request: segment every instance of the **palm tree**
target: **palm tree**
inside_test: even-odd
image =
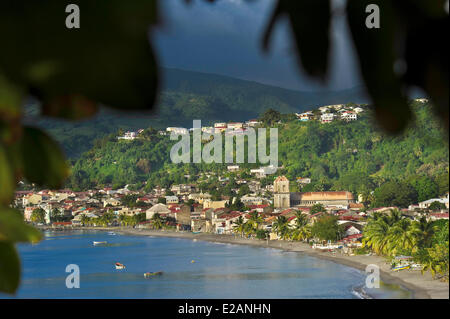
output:
[[[281,215],[282,216],[278,216],[276,221],[274,222],[273,227],[274,230],[280,238],[284,240],[285,239],[289,238],[290,234],[290,231],[289,222],[287,218],[285,216]]]
[[[163,227],[163,222],[159,213],[156,213],[152,216],[151,221],[152,219],[153,228],[158,229],[164,228]]]
[[[391,227],[392,226],[396,223],[402,219],[402,215],[400,211],[397,209],[391,209],[390,211],[390,215],[391,216],[387,217],[388,223]],[[384,218],[386,218],[385,216]]]
[[[426,248],[427,256],[422,262],[423,267],[422,270],[422,274],[429,270],[431,273],[434,280],[436,274],[441,274],[444,280],[448,281],[449,275],[449,258],[448,241],[444,244],[437,244],[430,248]]]
[[[246,222],[248,222],[249,228],[248,230],[252,233],[256,232],[256,230],[258,230],[260,225],[263,221],[263,219],[259,214],[258,212],[254,212],[250,213],[250,219]]]
[[[119,218],[119,221],[120,225],[125,226],[126,226],[125,223],[125,216],[124,214],[120,214],[118,220]]]
[[[241,234],[241,237],[243,237],[243,234],[245,230],[245,224],[244,220],[242,216],[239,216],[239,218],[233,222],[233,231]]]
[[[406,219],[401,219],[394,224],[389,230],[387,238],[388,242],[388,248],[391,254],[394,255],[401,250],[410,250],[413,252],[417,250],[417,242],[420,234],[415,228],[411,226],[410,220]]]
[[[380,218],[370,220],[364,229],[363,238],[362,242],[364,247],[369,247],[376,253],[380,255],[386,254],[388,251],[388,235],[390,227],[385,218],[380,217]]]
[[[85,226],[88,224],[88,220],[89,218],[84,214],[82,214],[80,218],[80,221],[84,227]]]
[[[422,248],[430,248],[432,245],[432,239],[436,232],[437,227],[433,225],[433,222],[428,222],[425,216],[421,217],[419,221],[417,221],[413,222],[413,226],[420,237],[418,240],[418,246]]]
[[[295,223],[295,227],[292,233],[292,239],[295,240],[302,240],[309,239],[311,236],[311,229],[308,225],[308,220],[307,215],[300,212],[299,211],[296,215]]]

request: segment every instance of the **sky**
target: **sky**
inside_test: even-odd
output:
[[[310,90],[340,90],[354,87],[362,83],[355,61],[356,57],[349,35],[344,14],[336,14],[332,24],[332,37],[331,72],[326,85],[321,85],[305,75],[296,62],[288,22],[284,20],[277,23],[272,37],[270,52],[264,53],[261,48],[261,38],[275,4],[275,0],[218,0],[213,4],[200,0],[193,0],[189,6],[182,0],[160,0],[163,24],[151,35],[161,66],[210,73],[215,73],[301,91]],[[334,7],[342,6],[344,0],[334,0]]]

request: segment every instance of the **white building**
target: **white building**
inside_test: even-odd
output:
[[[239,165],[229,165],[228,167],[227,165],[227,170],[233,172],[238,171],[239,169]]]
[[[333,113],[326,113],[321,115],[321,123],[329,123],[333,121],[335,116]]]
[[[232,123],[228,123],[227,126],[228,129],[236,130],[237,129],[242,129],[243,127],[243,123],[239,122],[230,122]]]
[[[354,112],[348,111],[346,111],[341,114],[341,119],[346,121],[350,121],[357,120],[357,114]]]
[[[430,199],[425,201],[419,202],[419,207],[423,209],[425,209],[429,207],[433,202],[438,202],[443,204],[447,207],[445,208],[449,208],[449,200],[448,193],[445,198],[438,198]]]
[[[118,137],[119,141],[120,139],[129,140],[133,140],[137,137],[137,133],[135,132],[134,132],[129,131],[125,132],[124,136],[122,136]]]
[[[180,127],[167,127],[166,130],[168,132],[180,135],[184,135],[189,133],[188,129]]]
[[[306,178],[298,177],[297,180],[298,183],[303,184],[309,184],[311,183],[311,179],[310,178]]]
[[[261,124],[261,122],[255,119],[252,119],[246,122],[247,126],[252,127],[256,126],[257,125]]]
[[[301,121],[308,121],[313,119],[314,118],[314,114],[313,113],[308,111],[309,112],[305,112],[300,114],[296,113],[296,115],[299,119]]]
[[[179,201],[178,197],[176,196],[165,196],[166,202],[166,204],[177,204]]]

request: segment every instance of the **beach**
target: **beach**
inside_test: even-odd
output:
[[[397,272],[390,270],[391,265],[387,263],[385,258],[378,256],[374,256],[360,255],[350,256],[338,253],[333,253],[312,249],[307,243],[276,240],[269,241],[265,240],[243,238],[237,235],[231,235],[203,233],[196,234],[189,232],[127,228],[119,228],[83,227],[84,230],[98,230],[113,231],[125,235],[164,237],[180,238],[193,240],[232,244],[243,245],[247,245],[271,248],[300,253],[319,258],[324,259],[364,271],[368,265],[374,264],[378,266],[380,270],[381,280],[386,283],[399,285],[411,291],[414,299],[449,299],[449,284],[438,280],[433,280],[430,271],[422,275],[420,270],[405,270]]]

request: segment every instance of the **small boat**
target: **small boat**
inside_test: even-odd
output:
[[[116,233],[112,232],[108,232],[108,235],[116,235]]]
[[[125,265],[122,264],[118,262],[115,263],[115,268],[118,269],[125,269],[126,268]]]
[[[93,241],[93,245],[95,246],[96,245],[102,245],[107,244],[107,241]]]
[[[403,265],[401,266],[393,267],[392,270],[394,271],[398,271],[408,269],[412,268],[411,267],[410,265]]]
[[[148,272],[144,273],[144,277],[146,278],[150,278],[150,277],[162,275],[164,273],[161,271],[157,272]]]

